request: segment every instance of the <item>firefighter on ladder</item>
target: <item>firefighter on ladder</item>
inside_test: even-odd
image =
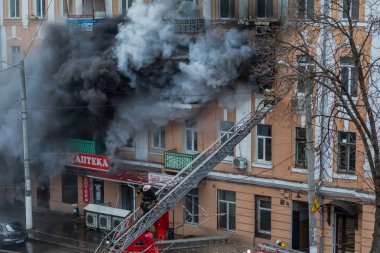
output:
[[[143,186],[142,195],[143,193],[142,200],[140,206],[140,207],[143,211],[144,214],[148,212],[149,212],[150,209],[152,204],[153,203],[158,200],[157,199],[156,195],[151,186],[151,185],[148,184]]]

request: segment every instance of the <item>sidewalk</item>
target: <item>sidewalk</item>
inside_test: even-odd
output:
[[[49,210],[33,210],[33,229],[28,231],[29,236],[31,240],[42,241],[46,243],[50,243],[76,250],[79,252],[94,252],[101,240],[103,233],[98,231],[86,229],[83,217],[72,220],[71,214],[62,213]],[[8,207],[0,206],[0,216],[11,217],[25,223],[25,209],[22,207],[16,207],[14,206]]]

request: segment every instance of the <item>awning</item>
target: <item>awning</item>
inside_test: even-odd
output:
[[[352,216],[358,214],[359,210],[360,204],[348,201],[340,200],[333,200],[326,203],[324,204],[328,206],[333,206],[338,207],[344,212],[348,215]]]
[[[89,169],[86,169],[74,166],[66,166],[65,171],[66,173],[75,174],[82,176],[104,180],[122,183],[128,183],[141,185],[145,184],[149,182],[148,177],[149,172],[153,172],[160,173],[161,171],[160,169],[123,163],[116,163],[110,171],[101,171]]]
[[[148,172],[131,170],[125,170],[127,171],[113,172],[96,172],[98,171],[91,172],[87,174],[88,177],[93,178],[116,182],[125,183],[140,184],[142,185],[148,183]]]

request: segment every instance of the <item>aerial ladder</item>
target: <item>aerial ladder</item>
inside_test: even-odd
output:
[[[250,113],[233,126],[227,134],[222,136],[200,154],[165,185],[156,192],[157,198],[157,202],[153,203],[148,212],[143,214],[141,208],[136,209],[136,211],[132,213],[103,239],[95,251],[95,253],[114,253],[137,252],[131,250],[131,245],[137,243],[154,223],[171,208],[192,189],[196,187],[201,180],[205,178],[208,173],[229,154],[230,154],[234,147],[250,133],[252,128],[258,124],[264,119],[266,115],[281,99],[277,97],[272,96],[267,99],[263,100],[257,107],[255,111]],[[154,245],[146,245],[148,249]]]

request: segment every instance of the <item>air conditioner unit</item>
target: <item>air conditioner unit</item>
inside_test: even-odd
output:
[[[247,162],[246,158],[241,157],[238,157],[234,158],[233,162],[234,168],[244,170],[248,169],[247,168]]]
[[[116,228],[119,224],[123,222],[124,218],[120,217],[114,217],[116,216],[112,217],[112,229]]]
[[[97,213],[89,212],[85,212],[86,225],[87,227],[97,229],[98,225],[98,220]]]
[[[111,222],[111,217],[110,215],[102,214],[98,214],[98,228],[104,230],[111,230],[112,227],[110,226],[112,225]]]
[[[305,109],[305,99],[302,97],[300,97],[296,96],[298,97],[293,97],[290,101],[290,106],[292,111],[299,112],[303,112]]]

